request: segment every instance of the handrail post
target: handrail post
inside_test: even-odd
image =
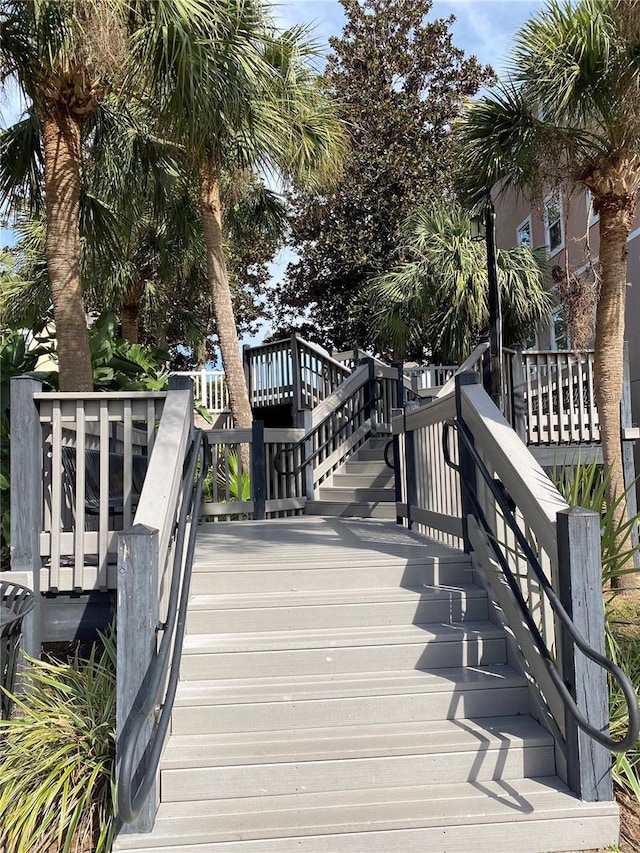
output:
[[[157,634],[159,619],[158,586],[159,560],[159,533],[157,529],[138,524],[118,534],[117,622],[116,753],[118,766],[122,756],[121,752],[132,720],[144,701],[151,662],[157,654]],[[154,782],[151,792],[136,820],[121,827],[121,833],[148,832],[152,830],[158,805],[158,783]],[[152,734],[154,721],[151,717],[145,724],[138,740],[139,748],[135,758],[135,765],[142,759]],[[134,781],[131,792],[135,794],[136,786]]]
[[[394,482],[396,509],[402,502],[402,474],[400,458],[400,435],[394,432],[392,440],[393,444]],[[395,417],[402,417],[404,413],[404,409],[400,407],[391,409],[391,417],[392,423]],[[403,515],[396,514],[396,523],[401,525],[403,521]]]
[[[298,334],[292,331],[290,341],[293,388],[293,424],[297,424],[297,414],[303,410],[302,373],[300,355],[298,345]]]
[[[527,435],[525,413],[524,391],[525,387],[522,348],[520,344],[513,347],[514,352],[510,359],[511,363],[511,368],[509,372],[510,384],[509,386],[510,400],[511,425],[523,443],[527,444]]]
[[[404,428],[405,444],[405,485],[407,508],[407,525],[410,530],[414,524],[411,515],[411,506],[417,506],[418,501],[417,494],[416,456],[415,447],[415,430],[406,430],[406,417],[405,420]],[[405,414],[417,408],[419,403],[412,401],[405,403],[404,410]]]
[[[11,547],[11,571],[27,573],[30,579],[27,585],[33,589],[35,606],[23,621],[23,649],[32,656],[39,659],[41,650],[40,541],[42,510],[42,439],[38,408],[33,396],[42,390],[42,383],[25,377],[14,377],[10,383],[11,421],[13,426],[11,434],[10,477],[10,496],[11,516],[10,525]]]
[[[254,392],[252,385],[252,374],[250,360],[250,352],[251,346],[248,344],[244,344],[242,348],[242,359],[246,385],[250,405],[254,406],[256,401],[251,398]]]
[[[405,400],[404,377],[403,362],[399,362],[391,366],[396,367],[397,373],[397,393],[396,408],[402,409],[404,405]]]
[[[252,426],[251,463],[251,489],[254,506],[253,516],[254,520],[265,520],[266,486],[266,462],[264,428],[264,422],[254,420]]]
[[[311,501],[315,500],[315,489],[314,482],[313,461],[305,463],[302,469],[302,481],[303,493],[307,500]],[[305,430],[305,436],[309,436],[313,428],[313,424],[312,411],[308,409],[300,413],[299,425]],[[305,438],[303,446],[303,461],[310,459],[313,454],[313,438]]]
[[[365,397],[364,401],[365,405],[365,419],[369,419],[371,424],[371,436],[376,437],[378,433],[377,422],[377,412],[375,396],[375,384],[376,380],[375,373],[375,363],[373,359],[369,357],[366,360],[368,368],[368,379],[364,390]]]
[[[563,605],[576,628],[591,647],[603,655],[605,650],[605,627],[602,588],[600,517],[598,513],[579,507],[558,511],[557,518],[558,565],[557,591]],[[572,715],[565,713],[565,726],[567,769],[567,784],[572,791],[584,801],[609,801],[613,799],[610,752],[579,729]],[[560,657],[562,677],[577,705],[592,726],[603,732],[608,731],[609,711],[606,671],[578,651],[565,628],[560,629]]]
[[[459,456],[460,476],[461,481],[460,486],[462,517],[463,541],[465,553],[471,553],[471,545],[469,534],[468,516],[473,514],[471,501],[464,487],[465,482],[469,483],[476,492],[477,474],[474,461],[464,443],[459,442],[458,447]],[[455,393],[456,415],[458,421],[464,425],[461,389],[466,386],[480,384],[480,376],[474,371],[466,371],[455,376]]]

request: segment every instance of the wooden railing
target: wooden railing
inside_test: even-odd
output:
[[[319,347],[300,338],[296,334],[288,338],[254,347],[246,347],[244,351],[245,370],[250,401],[253,407],[292,405],[294,414],[313,408],[340,385],[350,372],[349,368],[335,360]]]
[[[464,373],[457,377],[455,390],[439,400],[393,419],[394,445],[400,475],[397,482],[398,514],[406,523],[446,544],[462,544],[472,555],[475,580],[485,586],[497,607],[493,612],[508,625],[512,654],[529,676],[533,714],[555,735],[560,759],[560,772],[582,799],[611,799],[610,753],[579,730],[557,685],[568,683],[581,714],[595,729],[604,730],[608,722],[606,674],[601,665],[582,655],[542,589],[536,571],[542,571],[578,630],[597,654],[603,651],[604,627],[598,513],[571,509],[479,383],[478,373]],[[463,428],[485,471],[482,477],[466,446],[460,447],[459,431]],[[517,597],[496,557],[498,551],[509,570]],[[532,632],[538,632],[549,653],[545,660]],[[560,678],[550,676],[549,665],[558,667]],[[532,627],[528,627],[518,597],[522,600]],[[519,543],[527,542],[529,558]],[[476,495],[477,511],[469,495]],[[486,534],[485,519],[492,533]]]
[[[205,406],[210,413],[219,414],[230,412],[229,395],[225,380],[224,370],[208,369],[203,368],[202,370],[177,372],[172,375],[192,379],[195,400]]]
[[[403,371],[405,376],[410,380],[411,386],[415,391],[428,390],[439,388],[444,385],[454,374],[458,369],[458,365],[436,365],[430,364],[410,368],[406,366]]]
[[[508,420],[517,427],[518,421],[523,422],[520,431],[530,446],[599,442],[599,421],[596,403],[593,371],[594,351],[577,352],[571,351],[527,351],[505,350],[504,366]]]
[[[40,383],[22,378],[11,380],[11,509],[12,570],[27,570],[32,576],[31,587],[41,592],[106,590],[116,588],[116,532],[130,525],[137,505],[167,394],[163,392],[90,393],[86,394],[43,392]]]
[[[283,517],[300,514],[306,502],[302,472],[291,475],[282,475],[277,472],[274,465],[275,456],[280,452],[294,447],[304,437],[304,430],[292,428],[265,428],[262,422],[255,420],[251,429],[232,429],[210,430],[205,433],[207,441],[207,472],[201,512],[203,520],[233,520],[241,518],[260,519]],[[243,469],[242,445],[250,447],[250,461],[248,470]],[[301,450],[292,451],[297,464],[301,459]]]

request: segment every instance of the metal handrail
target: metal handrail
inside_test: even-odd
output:
[[[154,782],[169,725],[179,677],[197,525],[197,515],[201,503],[203,476],[205,468],[205,439],[202,432],[197,430],[185,459],[181,491],[183,496],[174,526],[175,538],[172,575],[166,621],[159,626],[163,633],[159,649],[147,672],[144,702],[129,722],[128,732],[122,746],[117,788],[118,814],[123,823],[132,823],[142,810]],[[134,793],[133,782],[138,768],[134,766],[137,744],[143,728],[150,716],[160,710],[146,754],[146,764],[143,777]],[[171,662],[163,702],[160,698],[171,656]],[[187,523],[191,521],[185,556],[185,539]]]
[[[353,394],[330,412],[322,421],[295,444],[290,447],[281,449],[274,457],[274,468],[278,474],[287,476],[294,475],[298,473],[321,454],[330,443],[354,421],[357,416],[367,409],[371,409],[381,398],[375,391],[368,400],[348,417],[340,427],[332,431],[330,437],[317,448],[311,455],[306,457],[300,464],[291,469],[284,470],[280,468],[280,458],[288,453],[295,454],[302,446],[324,427],[327,421],[343,409],[364,386],[366,382],[354,390]],[[373,381],[377,388],[378,383]]]
[[[477,451],[465,425],[456,419],[448,419],[443,425],[443,454],[447,465],[458,473],[476,516],[487,534],[491,547],[521,610],[534,642],[540,653],[553,683],[565,708],[572,716],[579,727],[594,740],[613,752],[625,752],[636,744],[640,730],[640,714],[637,697],[631,681],[621,668],[590,646],[578,630],[555,592],[530,544],[518,525],[508,498],[498,486]],[[618,682],[625,697],[629,714],[628,728],[625,737],[617,741],[592,726],[581,712],[561,676],[527,605],[513,573],[481,506],[476,490],[463,474],[460,465],[452,461],[449,446],[449,433],[451,429],[455,430],[484,480],[535,575],[554,612],[570,636],[575,646],[588,658],[609,672]]]

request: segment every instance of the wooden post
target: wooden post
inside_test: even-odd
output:
[[[394,481],[396,508],[402,501],[402,488],[401,475],[400,452],[400,444],[399,435],[394,433],[392,438],[393,444]],[[394,418],[401,417],[404,413],[404,409],[399,407],[391,409],[391,415],[392,423]],[[403,520],[403,516],[396,514],[396,524],[402,524]]]
[[[461,483],[460,487],[462,511],[462,520],[464,551],[469,554],[472,550],[469,535],[468,516],[473,514],[471,503],[464,485],[465,482],[475,491],[477,482],[477,474],[475,464],[468,450],[462,442],[459,442],[459,459]],[[455,399],[457,420],[464,425],[461,391],[462,387],[479,384],[481,379],[475,371],[469,371],[455,375]]]
[[[376,380],[375,375],[375,364],[373,358],[367,358],[366,362],[368,366],[368,379],[367,383],[364,387],[365,420],[370,418],[371,428],[371,437],[376,437],[378,433],[377,422],[377,405],[375,399],[375,384]]]
[[[626,437],[634,434],[633,429],[629,359],[629,344],[625,340],[623,354],[623,389],[621,403],[622,454],[628,518],[635,518],[638,512],[634,450],[635,439]],[[632,525],[631,540],[635,547],[638,543],[639,530],[637,522]],[[636,550],[633,555],[634,565],[640,567],[640,554]]]
[[[302,375],[300,357],[298,346],[298,337],[296,332],[292,332],[290,345],[291,349],[292,376],[293,386],[293,417],[292,421],[295,425],[297,421],[297,415],[305,408],[303,404]]]
[[[265,520],[266,487],[266,461],[264,431],[264,421],[253,421],[252,428],[251,463],[251,490],[254,506],[253,516],[254,520]]]
[[[23,624],[23,648],[31,657],[39,658],[41,651],[40,539],[42,512],[42,464],[43,456],[41,428],[38,408],[33,395],[43,390],[40,382],[24,377],[16,377],[10,383],[11,450],[10,465],[10,501],[11,571],[26,572],[30,580],[28,585],[33,589],[36,606],[25,618]]]
[[[405,489],[407,505],[407,525],[410,530],[412,528],[413,522],[411,515],[411,506],[417,506],[417,483],[416,464],[415,441],[415,432],[412,430],[406,430],[406,418],[404,431],[405,441]],[[418,407],[417,402],[407,402],[404,408],[405,413],[413,410]]]
[[[254,391],[252,385],[252,378],[250,360],[250,345],[244,344],[242,348],[242,359],[248,396],[251,406],[255,405],[255,401],[251,398]]]
[[[399,362],[391,366],[396,367],[397,373],[397,381],[396,408],[401,409],[403,408],[405,400],[404,377],[403,362]]]
[[[138,524],[118,534],[117,622],[116,757],[119,766],[122,755],[122,745],[137,711],[144,701],[150,665],[157,653],[157,635],[159,615],[158,592],[159,530]],[[158,804],[158,784],[154,783],[149,796],[141,812],[135,821],[122,827],[121,833],[150,832],[153,827]],[[135,760],[136,765],[142,760],[153,731],[154,720],[152,714],[140,734]],[[135,784],[131,793],[135,794]]]
[[[302,468],[304,496],[310,501],[315,500],[314,474],[313,469],[313,462],[309,462]],[[313,427],[311,410],[307,409],[300,413],[298,424],[305,432],[305,436],[309,436]],[[303,461],[310,459],[313,453],[313,438],[305,438],[303,449]]]
[[[524,391],[525,391],[524,369],[521,344],[514,346],[514,353],[511,359],[510,382],[510,393],[511,397],[510,404],[512,427],[522,441],[526,444],[527,438]]]
[[[603,654],[605,650],[605,633],[600,550],[600,515],[579,506],[557,512],[558,567],[557,592],[563,605],[577,629],[591,647]],[[568,787],[584,801],[608,801],[613,799],[611,772],[611,756],[608,750],[594,741],[578,728],[571,714],[565,712],[565,727]],[[608,732],[609,712],[606,671],[576,649],[565,629],[561,625],[560,632],[561,643],[560,656],[562,676],[579,708],[590,724],[602,732]]]

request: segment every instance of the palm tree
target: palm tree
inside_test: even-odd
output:
[[[198,181],[200,211],[207,255],[207,271],[222,359],[228,385],[231,408],[236,426],[250,426],[252,417],[239,350],[224,249],[223,207],[221,184],[224,172],[232,173],[236,168],[269,171],[299,183],[313,181],[332,173],[345,135],[330,103],[319,87],[311,63],[316,51],[301,27],[277,35],[267,16],[268,7],[258,0],[201,0],[197,15],[191,11],[155,36],[163,5],[158,3],[158,13],[140,29],[134,48],[138,66],[148,70],[149,84],[161,117],[160,128],[183,146]]]
[[[31,108],[28,117],[1,134],[2,164],[12,163],[0,176],[0,199],[14,207],[24,201],[25,189],[28,203],[33,209],[40,205],[40,182],[44,183],[44,206],[46,217],[46,255],[57,333],[61,391],[92,391],[92,375],[80,277],[81,246],[79,229],[83,132],[87,122],[98,107],[121,65],[126,45],[126,3],[120,0],[6,0],[0,25],[0,82],[15,80]]]
[[[591,190],[594,210],[600,215],[599,294],[596,315],[595,350],[595,385],[604,461],[610,473],[608,497],[612,505],[625,490],[620,439],[620,406],[623,376],[623,346],[627,269],[627,241],[637,204],[640,170],[640,3],[617,0],[581,0],[577,3],[550,0],[539,16],[526,23],[517,35],[513,55],[513,80],[469,106],[460,128],[466,174],[462,182],[469,199],[479,198],[489,188],[500,183],[502,190],[513,188],[538,196],[543,190],[566,183]]]
[[[489,322],[487,299],[488,283],[485,245],[471,239],[471,216],[456,204],[442,204],[417,209],[404,224],[404,238],[400,253],[406,259],[394,269],[378,277],[372,284],[371,295],[375,307],[374,325],[381,342],[390,344],[396,353],[404,353],[408,347],[427,348],[436,363],[457,364],[467,357]],[[509,343],[524,342],[538,324],[549,318],[552,298],[545,284],[544,261],[541,252],[522,247],[499,251],[497,255],[498,280],[502,298],[504,336]]]

